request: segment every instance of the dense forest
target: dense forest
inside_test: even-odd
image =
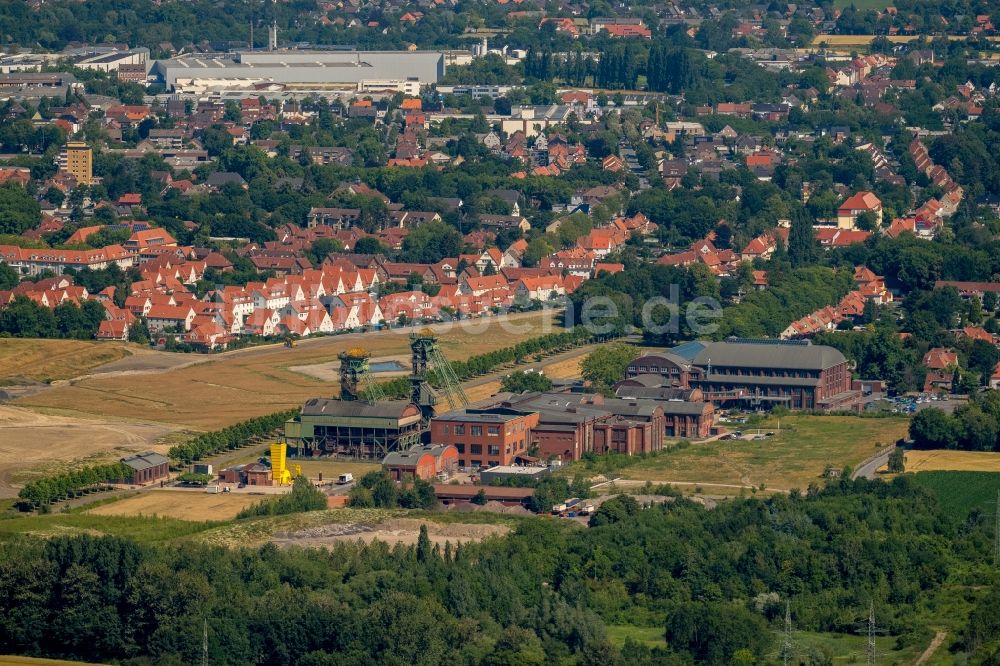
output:
[[[860,633],[871,602],[878,611],[880,631],[896,637],[900,647],[929,641],[925,618],[942,601],[943,585],[973,578],[981,585],[989,581],[990,521],[976,513],[958,527],[937,510],[934,498],[904,477],[890,483],[843,480],[825,488],[764,499],[736,499],[709,510],[682,498],[643,510],[630,496],[609,500],[592,518],[589,530],[557,520],[525,519],[510,536],[473,544],[432,546],[425,532],[413,547],[341,543],[326,551],[275,548],[225,549],[188,543],[154,547],[115,537],[82,535],[8,541],[0,545],[0,652],[140,664],[189,664],[201,661],[204,628],[207,624],[210,664],[242,664],[622,664],[759,663],[777,649],[775,637],[788,603],[795,628],[806,631]],[[972,617],[951,648],[972,653],[972,663],[997,663],[1000,629],[989,606],[999,590],[986,587],[966,598]],[[612,624],[658,627],[669,642],[666,650],[628,641],[621,650],[611,645],[605,627]],[[807,663],[830,663],[819,653],[793,656]]]

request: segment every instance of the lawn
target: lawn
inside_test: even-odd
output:
[[[96,367],[129,356],[137,347],[115,342],[102,342],[71,340],[52,340],[7,338],[0,342],[0,387],[28,382],[49,382],[77,377]]]
[[[834,6],[839,9],[844,9],[853,5],[858,11],[875,10],[883,10],[888,6],[893,4],[892,0],[834,0]]]
[[[810,483],[820,482],[825,466],[841,467],[856,465],[880,448],[895,441],[906,434],[907,420],[903,418],[877,419],[843,416],[789,416],[780,420],[768,419],[760,426],[763,431],[775,431],[777,435],[762,441],[714,441],[665,452],[624,468],[618,474],[621,478],[657,482],[682,482],[764,486],[773,490],[806,489]]]
[[[309,397],[337,395],[337,385],[290,368],[335,362],[339,353],[360,344],[377,357],[409,355],[409,339],[406,332],[387,332],[334,336],[304,340],[295,348],[272,346],[227,353],[193,364],[162,371],[126,373],[90,377],[70,385],[56,387],[16,401],[19,406],[68,410],[80,414],[142,419],[187,426],[196,429],[212,430],[247,418],[300,406]],[[560,329],[550,313],[534,312],[515,316],[508,323],[490,319],[471,323],[472,328],[440,333],[440,343],[446,358],[459,360]],[[190,361],[205,360],[197,355],[190,355]]]
[[[997,494],[1000,489],[1000,473],[990,472],[943,471],[931,471],[914,474],[914,480],[932,491],[936,495],[944,511],[957,520],[963,520],[972,509],[979,509],[990,515],[996,510]]]
[[[334,480],[340,475],[346,473],[352,473],[356,479],[369,472],[381,469],[381,464],[377,462],[332,459],[328,458],[309,459],[287,458],[287,466],[294,471],[295,465],[300,465],[304,475],[311,479],[318,480],[318,476],[322,474],[324,480]],[[262,456],[269,456],[268,448],[258,448],[254,450],[247,450],[241,455],[225,459],[224,467],[255,462]],[[221,469],[223,465],[214,463],[217,469]]]

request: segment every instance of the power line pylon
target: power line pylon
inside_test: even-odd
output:
[[[995,512],[995,523],[994,546],[994,562],[995,566],[1000,566],[1000,490],[997,491],[997,500]]]
[[[785,624],[782,648],[782,653],[784,666],[790,666],[793,648],[792,641],[792,628],[789,603],[787,600],[786,602]]]
[[[868,632],[867,647],[866,651],[867,655],[867,666],[874,666],[876,657],[875,630],[875,625],[874,602],[872,601],[870,606],[870,610],[868,622]]]

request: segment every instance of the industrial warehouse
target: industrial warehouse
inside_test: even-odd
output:
[[[445,53],[430,51],[370,51],[287,49],[267,51],[242,51],[234,53],[192,54],[155,62],[150,73],[165,85],[167,90],[180,93],[220,92],[227,90],[310,90],[314,91],[347,90],[360,92],[391,90],[419,95],[420,88],[436,83],[445,73]]]

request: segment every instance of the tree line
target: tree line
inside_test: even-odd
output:
[[[19,500],[18,505],[21,510],[29,510],[45,507],[60,500],[71,499],[96,489],[105,484],[120,483],[131,479],[133,470],[122,462],[111,464],[87,466],[74,471],[30,481],[23,486],[18,495]]]
[[[52,308],[39,304],[24,296],[16,296],[11,303],[0,311],[0,336],[43,338],[93,339],[106,313],[104,306],[95,300],[84,300],[80,304],[70,301],[61,303]]]
[[[294,479],[291,492],[275,498],[266,499],[243,509],[237,515],[237,519],[261,516],[271,516],[327,509],[327,499],[325,494],[317,488],[305,476],[299,476]]]
[[[1000,451],[1000,391],[988,390],[973,395],[968,403],[957,407],[951,415],[936,407],[926,408],[916,413],[910,422],[909,433],[915,448],[922,449],[954,449],[978,451]]]
[[[283,426],[285,422],[299,413],[299,408],[252,418],[226,427],[219,430],[201,434],[187,442],[173,446],[168,453],[169,457],[185,465],[222,451],[236,449],[246,445],[252,437],[266,437],[275,430]]]
[[[416,546],[339,542],[326,549],[226,548],[183,541],[168,546],[142,545],[121,537],[82,535],[0,542],[0,652],[102,662],[199,663],[206,623],[211,664],[361,665],[366,664],[547,664],[626,666],[770,663],[788,603],[795,630],[863,635],[870,601],[876,605],[880,630],[895,638],[898,650],[930,641],[926,609],[945,602],[944,584],[955,570],[979,571],[990,559],[992,519],[970,517],[961,527],[940,513],[934,496],[904,476],[889,483],[841,480],[824,487],[761,499],[732,499],[709,511],[683,497],[644,509],[627,497],[605,502],[587,530],[557,520],[519,520],[508,537],[441,547],[422,537]],[[973,664],[995,659],[1000,628],[995,619],[996,584],[966,590],[973,611],[954,648],[969,651]],[[606,633],[609,624],[653,627],[667,640],[664,648],[629,641],[617,648]],[[798,649],[792,658],[807,663],[831,663],[822,649]]]

